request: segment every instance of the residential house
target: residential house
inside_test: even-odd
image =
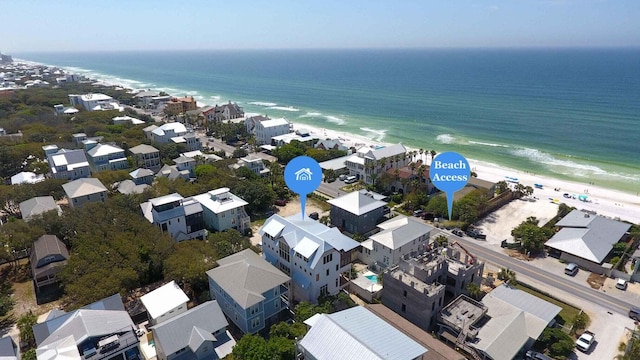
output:
[[[496,360],[510,360],[523,353],[538,339],[546,327],[553,326],[555,318],[562,309],[558,306],[518,289],[512,288],[504,283],[485,296],[480,304],[462,295],[446,306],[440,313],[440,328],[439,335],[454,343],[458,347],[464,348],[468,352],[473,353],[480,358]]]
[[[349,148],[342,143],[339,139],[321,139],[313,146],[316,148],[324,150],[336,150],[347,151]]]
[[[270,120],[269,116],[256,115],[255,116],[247,117],[244,121],[246,131],[250,134],[255,134],[254,130],[256,126],[256,123],[268,120]]]
[[[62,211],[59,205],[58,206],[52,196],[45,196],[43,197],[35,197],[19,203],[20,212],[24,221],[29,221],[32,217],[43,214],[49,211],[57,211],[58,215],[62,214]]]
[[[220,188],[206,193],[194,196],[193,198],[200,203],[203,209],[203,214],[205,227],[210,230],[223,231],[230,229],[235,229],[244,234],[250,227],[250,218],[247,214],[244,207],[249,204],[242,199],[230,192],[230,188]]]
[[[377,226],[380,231],[369,236],[367,240],[362,243],[362,252],[358,255],[364,263],[383,269],[391,265],[397,264],[404,255],[416,256],[425,252],[429,246],[429,241],[434,228],[422,222],[403,215],[399,215],[382,223]]]
[[[99,93],[92,93],[88,94],[79,95],[71,94],[68,96],[71,104],[76,107],[80,107],[87,111],[111,110],[115,110],[124,111],[124,107],[119,104],[118,101],[107,95]]]
[[[125,151],[118,146],[106,144],[90,143],[85,140],[85,149],[90,167],[92,172],[98,172],[106,170],[121,170],[129,167],[128,161],[125,155]]]
[[[250,249],[246,249],[217,261],[218,267],[207,271],[211,298],[217,300],[224,314],[244,333],[256,333],[264,329],[270,329],[271,325],[279,322],[281,313],[289,308],[289,296],[290,278]]]
[[[305,321],[310,328],[304,337],[297,344],[297,350],[299,358],[318,360],[340,360],[363,359],[398,360],[410,360],[423,359],[428,350],[362,306],[356,306],[351,308],[330,314],[317,314]]]
[[[452,298],[462,294],[466,294],[468,284],[473,283],[480,286],[484,265],[466,252],[459,245],[452,245],[444,249],[440,248],[432,249],[425,253],[414,257],[407,255],[400,259],[397,265],[389,267],[383,274],[384,292],[382,298],[382,303],[404,318],[426,331],[431,331],[437,323],[437,316],[445,304],[445,297]]]
[[[62,104],[56,104],[58,105],[54,105],[55,116],[56,115],[71,115],[75,114],[79,112],[79,110],[74,107],[66,107]]]
[[[331,224],[351,234],[367,234],[376,228],[376,224],[384,217],[386,202],[376,199],[372,193],[366,193],[355,191],[327,201],[331,205],[330,214]]]
[[[159,128],[158,127],[158,126],[152,124],[142,129],[145,136],[148,140],[154,140],[153,135],[153,131]]]
[[[125,310],[120,297],[118,294],[69,313],[59,311],[53,312],[44,322],[36,324],[33,328],[34,336],[37,346],[36,353],[38,360],[75,359],[108,360],[141,358],[138,337],[135,332],[136,328],[129,315]]]
[[[176,193],[154,198],[140,205],[143,214],[148,221],[157,226],[164,232],[168,232],[177,242],[190,239],[205,239],[207,232],[204,227],[203,214],[203,209],[200,203],[192,198],[184,198]]]
[[[136,158],[137,166],[152,170],[153,172],[157,172],[160,168],[162,164],[160,158],[159,150],[154,147],[146,144],[142,144],[131,148],[129,150],[133,155]]]
[[[172,139],[174,142],[179,143],[184,143],[186,146],[188,151],[194,151],[201,150],[202,148],[201,143],[199,139],[194,132],[190,132],[182,136],[183,141],[182,141],[178,139]]]
[[[131,177],[134,184],[139,185],[145,184],[150,185],[152,184],[154,177],[154,173],[152,170],[144,168],[139,168],[129,173],[130,177]]]
[[[170,180],[174,180],[180,178],[187,181],[191,178],[191,172],[187,169],[182,170],[178,170],[177,165],[164,165],[158,172],[155,177],[166,177]]]
[[[177,115],[182,113],[186,113],[188,111],[197,109],[197,103],[195,99],[191,96],[189,97],[175,98],[171,98],[166,104],[164,110],[166,114],[171,115]]]
[[[86,203],[91,202],[105,202],[107,197],[107,189],[97,178],[85,178],[81,179],[78,179],[62,185],[64,191],[68,199],[69,205],[72,207],[80,207]]]
[[[189,299],[182,289],[174,281],[170,281],[162,286],[140,297],[140,299],[148,314],[149,324],[151,326],[158,324],[174,317],[187,311],[187,303]]]
[[[39,182],[45,180],[45,179],[44,175],[36,175],[35,173],[31,172],[21,172],[12,176],[11,177],[11,185],[24,184],[34,184]]]
[[[143,107],[143,108],[148,106],[153,102],[153,98],[160,96],[160,92],[156,91],[152,91],[148,90],[150,91],[141,91],[134,95],[134,99],[136,102],[138,106]]]
[[[628,231],[631,226],[630,224],[610,219],[579,210],[574,210],[555,224],[559,229],[552,238],[544,244],[549,250],[550,255],[558,257],[562,260],[574,263],[593,272],[604,273],[611,270],[611,265],[603,264],[615,244],[628,238]]]
[[[418,161],[399,168],[390,167],[385,171],[392,180],[387,187],[387,191],[396,192],[403,194],[409,192],[409,187],[417,183],[422,184],[423,188],[422,190],[428,194],[432,193],[437,190],[432,183],[430,177],[430,170],[429,166],[424,166],[421,160]]]
[[[362,180],[367,184],[373,184],[377,178],[384,172],[391,168],[400,168],[405,166],[411,161],[410,156],[406,155],[407,150],[404,145],[400,144],[374,148],[370,147],[362,147],[354,154],[345,161],[346,165],[349,170],[350,175],[356,176],[358,180]]]
[[[46,154],[49,165],[52,178],[59,179],[76,180],[74,179],[85,178],[90,176],[90,167],[84,152],[83,150],[73,150],[61,149],[53,153]]]
[[[262,159],[252,154],[248,155],[248,156],[240,158],[237,163],[233,165],[233,168],[238,169],[242,167],[245,167],[250,170],[254,173],[261,176],[269,176],[270,170],[266,168]]]
[[[7,336],[0,338],[0,359],[5,360],[20,360],[21,358],[20,349],[10,336]]]
[[[271,145],[278,147],[288,144],[295,140],[307,146],[312,147],[314,143],[318,138],[305,132],[297,131],[296,132],[292,132],[276,136],[271,137]]]
[[[242,118],[245,114],[242,108],[235,103],[231,103],[229,100],[229,103],[218,106],[217,104],[214,108],[214,121],[224,121],[234,119]]]
[[[84,141],[88,139],[88,137],[86,133],[74,133],[73,135],[72,133],[73,141],[74,145],[80,147],[78,146],[82,146],[83,142]]]
[[[190,177],[195,177],[194,172],[197,163],[195,159],[187,156],[181,155],[181,156],[173,160],[178,171],[188,171]]]
[[[231,353],[235,341],[227,329],[228,323],[217,301],[207,301],[185,312],[151,327],[156,352],[158,360],[191,359],[215,360],[223,358]]]
[[[292,126],[290,122],[283,118],[279,118],[275,119],[272,119],[260,121],[255,121],[252,133],[254,135],[257,145],[267,144],[271,144],[271,139],[276,136],[287,134],[291,131]]]
[[[292,297],[294,301],[307,301],[316,304],[320,296],[335,295],[349,283],[349,276],[343,276],[344,273],[350,274],[353,255],[361,244],[342,234],[337,228],[330,228],[323,224],[308,218],[302,218],[301,213],[286,218],[276,215],[271,216],[259,230],[262,240],[263,257],[270,263],[292,278]]]
[[[195,134],[188,131],[184,124],[177,122],[173,122],[171,123],[166,123],[158,127],[154,125],[147,127],[143,130],[149,139],[159,143],[167,143],[184,144],[189,151],[198,150],[202,148],[199,140]]]
[[[66,264],[69,257],[69,253],[66,247],[58,237],[54,235],[43,235],[33,243],[30,255],[31,274],[35,285],[36,291],[39,291],[41,287],[52,284],[57,283],[58,280],[56,276]]]
[[[140,194],[144,192],[150,186],[144,183],[138,184],[131,180],[127,179],[118,183],[117,187],[117,191],[123,194]]]

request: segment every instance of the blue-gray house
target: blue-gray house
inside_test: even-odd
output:
[[[289,307],[289,298],[290,278],[250,249],[247,249],[229,256],[218,261],[219,266],[207,272],[211,298],[217,300],[222,310],[229,320],[235,324],[243,333],[256,333],[278,322],[280,313]]]

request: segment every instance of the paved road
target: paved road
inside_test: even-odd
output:
[[[495,250],[488,249],[477,243],[479,241],[466,238],[461,238],[441,230],[442,233],[446,235],[451,239],[458,242],[478,258],[501,267],[507,267],[515,271],[517,275],[524,275],[547,285],[551,288],[557,288],[569,292],[574,296],[584,300],[601,306],[610,311],[626,315],[632,304],[616,298],[608,294],[571,281],[567,279],[565,273],[552,273],[534,266],[522,261],[494,251]]]

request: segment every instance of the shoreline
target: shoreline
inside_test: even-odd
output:
[[[478,178],[495,182],[505,180],[507,176],[512,177],[518,177],[520,183],[526,186],[534,187],[534,184],[544,184],[542,189],[534,189],[534,196],[543,201],[554,201],[578,208],[594,211],[601,215],[613,218],[618,218],[635,223],[640,223],[640,195],[620,190],[568,180],[560,179],[547,175],[539,175],[523,170],[515,169],[481,160],[467,158],[474,171],[478,174]],[[337,138],[350,146],[384,146],[393,144],[382,141],[377,141],[366,136],[325,128],[289,120],[293,125],[294,130],[304,129],[320,138]],[[117,86],[129,91],[139,91],[130,86],[115,82],[111,79],[100,79],[88,77],[92,82],[98,82],[110,86]],[[20,59],[16,62],[32,65],[39,65],[61,69],[67,72],[73,72],[72,67],[52,65]],[[578,195],[587,195],[589,202],[584,202],[577,199]],[[576,195],[576,199],[568,199],[563,197],[564,192],[570,195]],[[431,157],[423,155],[422,160],[428,164]],[[419,149],[404,145],[410,151]],[[246,116],[250,116],[254,113],[246,113]],[[200,100],[199,104],[207,104]],[[558,187],[559,191],[553,191]]]
[[[478,174],[478,178],[494,182],[504,180],[508,177],[517,177],[520,184],[534,188],[533,196],[542,201],[564,203],[570,206],[590,211],[594,211],[599,215],[628,221],[636,224],[640,223],[640,196],[613,189],[599,186],[593,183],[589,184],[570,181],[501,166],[483,161],[467,158],[472,169]],[[294,130],[303,129],[320,138],[331,137],[340,139],[348,145],[381,146],[387,146],[392,144],[383,142],[377,142],[362,136],[292,122]],[[429,165],[431,157],[423,154],[422,160]],[[586,195],[588,201],[582,201],[578,199],[579,195]],[[542,189],[535,188],[534,184],[543,184]],[[565,193],[576,198],[564,198]],[[409,151],[418,149],[407,147]]]

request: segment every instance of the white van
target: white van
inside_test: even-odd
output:
[[[357,182],[357,177],[355,176],[348,176],[344,181],[345,184],[349,184]]]

